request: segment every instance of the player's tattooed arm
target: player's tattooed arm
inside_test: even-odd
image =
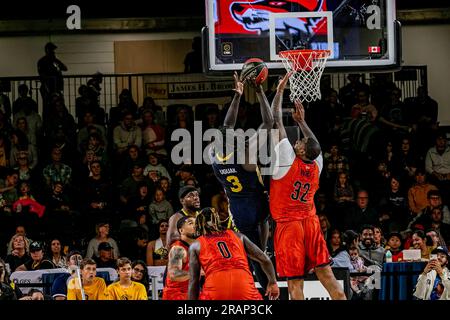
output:
[[[183,262],[186,261],[187,254],[185,249],[179,246],[173,246],[169,252],[168,271],[169,278],[173,281],[185,281],[189,279],[189,274],[186,270],[182,270],[183,266]]]
[[[302,104],[299,100],[294,101],[295,106],[295,110],[292,114],[292,117],[294,120],[299,126],[301,130],[303,135],[308,138],[311,138],[317,142],[318,142],[318,140],[307,124],[305,118],[305,112],[304,108]]]
[[[239,79],[239,77],[236,71],[233,75],[235,87],[233,90],[235,94],[226,115],[224,121],[223,125],[228,128],[234,128],[236,121],[239,108],[240,100],[243,93],[244,88],[244,84]]]
[[[176,213],[169,218],[169,227],[167,232],[166,247],[168,249],[169,249],[171,244],[175,241],[180,239],[180,235],[176,227],[177,222],[180,217],[180,214]]]
[[[199,259],[200,243],[196,241],[190,245],[189,252],[189,273],[190,277],[189,277],[188,300],[198,300],[199,295],[200,277],[201,270],[200,265]]]

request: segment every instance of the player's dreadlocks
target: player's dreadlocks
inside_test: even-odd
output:
[[[211,207],[208,207],[201,210],[199,214],[197,215],[195,223],[196,227],[196,231],[198,236],[221,232],[226,229],[221,225],[220,221],[219,216],[215,209]]]

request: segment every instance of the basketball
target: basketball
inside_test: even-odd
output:
[[[268,76],[268,70],[267,66],[264,61],[258,58],[251,58],[244,62],[241,72],[240,77],[240,81],[244,82],[249,79],[255,79],[255,83],[258,85],[262,84],[266,80]]]

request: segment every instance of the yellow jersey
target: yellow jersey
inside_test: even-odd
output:
[[[95,277],[93,280],[92,284],[83,286],[84,291],[86,300],[106,300],[105,292],[106,290],[106,284],[103,278]],[[78,279],[76,278],[71,278],[68,283],[67,289],[67,300],[82,300],[82,297]]]
[[[122,287],[118,281],[111,284],[107,287],[106,294],[108,300],[148,300],[147,292],[143,284],[137,282],[131,281],[131,285],[128,287]]]

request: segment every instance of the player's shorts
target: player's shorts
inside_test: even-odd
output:
[[[200,300],[262,300],[261,295],[255,286],[254,280],[249,271],[241,269],[234,269],[232,270],[228,270],[215,272],[207,276],[206,280],[199,297]]]
[[[234,197],[230,199],[230,210],[233,217],[233,220],[240,232],[247,233],[245,232],[250,232],[256,228],[262,222],[266,222],[270,214],[270,210],[267,198],[264,194],[260,196],[242,197]]]
[[[180,290],[180,288],[164,288],[163,291],[162,300],[188,300],[188,292],[183,290]]]
[[[274,244],[276,263],[276,270],[279,277],[290,279],[302,279],[313,268],[327,265],[331,263],[331,257],[321,231],[318,217],[315,215],[301,220],[286,222],[276,222],[274,240]]]

